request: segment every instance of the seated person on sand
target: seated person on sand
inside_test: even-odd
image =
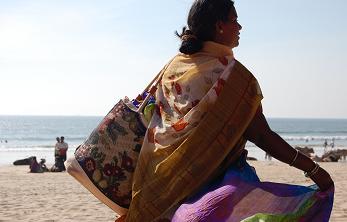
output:
[[[61,172],[66,170],[65,168],[63,159],[59,156],[56,156],[55,159],[55,164],[51,167],[50,171],[53,172]]]
[[[39,164],[43,172],[48,172],[49,170],[46,165],[45,162],[47,161],[43,158],[41,158],[41,162],[40,160]]]
[[[41,166],[37,161],[35,156],[31,159],[31,163],[29,167],[30,168],[30,172],[33,173],[42,173],[44,172]]]

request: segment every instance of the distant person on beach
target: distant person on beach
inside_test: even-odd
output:
[[[335,138],[332,138],[331,149],[332,150],[334,150],[335,144]]]
[[[37,161],[36,157],[34,157],[36,156],[32,157],[31,162],[29,168],[30,168],[30,172],[33,173],[43,173],[44,171],[41,166]]]
[[[328,143],[326,138],[323,145],[324,147],[324,153],[328,152],[327,151],[327,149]]]
[[[55,145],[55,152],[54,153],[55,157],[58,156],[59,156],[59,150],[60,138],[58,137],[56,137],[56,141],[57,141]]]
[[[63,140],[65,139],[62,135],[60,138],[60,143],[58,143],[59,150],[59,154],[63,159],[64,163],[66,161],[67,157],[68,144]]]
[[[42,157],[39,163],[40,166],[43,172],[48,172],[49,170],[46,165],[45,162],[46,164],[46,160],[43,158]]]
[[[57,142],[55,146],[55,163],[52,167],[50,171],[53,172],[59,172],[64,171],[66,170],[64,164],[65,160],[66,162],[67,155],[66,155],[68,148],[68,144],[63,140],[66,139],[62,136],[59,138],[58,136],[56,139]]]

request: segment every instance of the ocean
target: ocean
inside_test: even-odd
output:
[[[56,137],[64,136],[66,141],[69,145],[68,156],[73,155],[75,148],[85,140],[102,119],[102,117],[59,116],[0,116],[0,165],[7,165],[12,164],[15,160],[35,155],[38,159],[45,158],[48,165],[54,164],[54,147]],[[313,147],[317,155],[322,155],[323,151],[323,145],[326,139],[330,148],[333,142],[336,148],[347,148],[347,119],[303,119],[281,118],[269,118],[268,121],[270,127],[289,143],[293,146],[304,146]],[[265,154],[262,150],[251,143],[247,143],[246,146],[249,151],[249,155],[263,161]]]

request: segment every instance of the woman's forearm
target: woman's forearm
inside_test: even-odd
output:
[[[294,159],[296,155],[297,151],[292,147],[283,139],[276,133],[271,130],[268,130],[260,137],[256,145],[266,152],[268,153],[275,158],[285,163],[290,164],[293,163],[294,168],[295,167],[301,170],[306,171],[311,171],[315,166],[315,164],[310,158],[303,154],[299,153],[294,163],[293,162]]]
[[[290,164],[295,167],[301,170],[308,172],[308,176],[316,183],[321,191],[327,190],[333,186],[333,182],[329,174],[325,170],[321,168],[317,165],[308,157],[302,154],[289,145],[289,144],[276,133],[271,130],[264,116],[260,107],[252,120],[244,134],[245,138],[250,141],[254,143],[259,147],[272,156],[281,161],[285,163]]]

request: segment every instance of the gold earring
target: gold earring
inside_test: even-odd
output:
[[[220,34],[223,34],[224,33],[222,29],[220,30]]]

